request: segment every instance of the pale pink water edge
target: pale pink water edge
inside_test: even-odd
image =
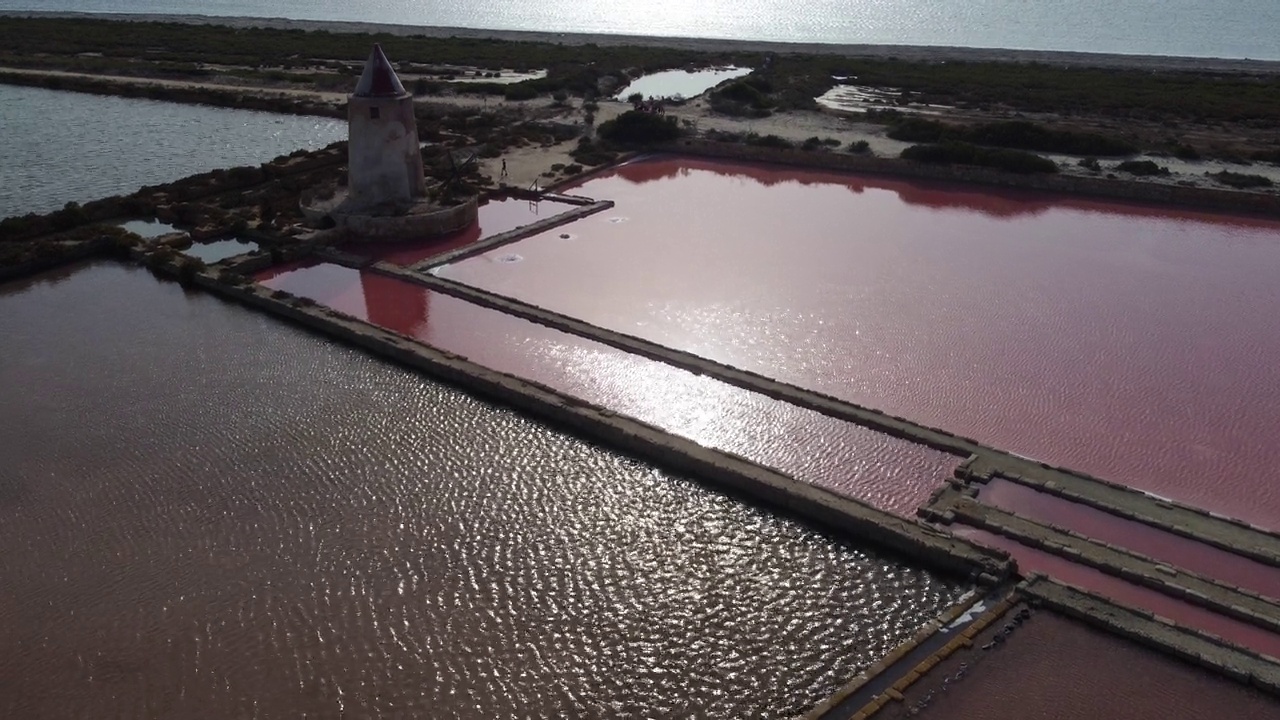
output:
[[[1280,569],[1156,527],[1115,515],[997,477],[981,487],[978,498],[981,502],[1032,520],[1070,530],[1095,540],[1152,558],[1160,562],[1239,587],[1267,597],[1280,599]]]
[[[950,475],[958,458],[862,428],[700,376],[378,274],[327,264],[265,273],[258,278],[266,286],[310,298],[333,309],[413,337],[429,345],[467,357],[487,367],[539,382],[584,400],[642,420],[710,447],[722,449],[779,469],[812,484],[865,501],[886,510],[908,516]]]
[[[983,440],[995,446],[1088,472],[1270,527],[1280,526],[1280,362],[1280,223],[1121,204],[687,159],[653,159],[586,182],[575,193],[616,201],[615,209],[441,270],[441,275],[593,322]]]
[[[352,243],[342,246],[342,250],[403,266],[411,265],[441,253],[463,247],[479,240],[490,238],[562,213],[572,209],[573,205],[551,201],[534,201],[513,197],[501,197],[488,200],[478,207],[477,221],[464,229],[441,237],[424,240],[369,243]]]
[[[1280,634],[1252,625],[1102,572],[1095,569],[1020,543],[1007,537],[965,525],[952,526],[954,534],[980,544],[1009,552],[1022,574],[1041,573],[1058,581],[1108,598],[1122,605],[1147,611],[1174,621],[1179,624],[1211,634],[1243,647],[1249,648],[1274,658],[1280,658]]]

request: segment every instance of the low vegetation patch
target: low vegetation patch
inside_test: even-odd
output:
[[[847,149],[847,151],[853,154],[864,155],[870,154],[871,150],[869,142],[866,140],[858,140],[850,143]]]
[[[1251,156],[1252,159],[1259,162],[1266,162],[1276,164],[1280,164],[1280,149],[1271,149],[1267,150],[1255,151]]]
[[[633,110],[622,113],[616,118],[600,124],[598,131],[600,137],[612,143],[623,145],[648,145],[674,141],[681,137],[682,131],[675,117]]]
[[[1169,175],[1170,171],[1165,167],[1161,166],[1150,160],[1130,160],[1119,163],[1114,170],[1137,176],[1156,176]]]
[[[580,139],[578,144],[571,153],[571,157],[578,163],[585,166],[593,166],[606,165],[616,161],[619,154],[615,151],[604,147],[585,137]]]
[[[755,133],[749,133],[744,139],[745,144],[754,146],[779,149],[791,149],[795,147],[794,143],[786,139],[774,134],[770,134],[762,136]]]
[[[837,84],[833,76],[856,78],[856,85],[894,91],[916,103],[984,110],[994,109],[1066,115],[1099,115],[1124,120],[1140,119],[1161,122],[1174,118],[1197,122],[1247,122],[1256,127],[1280,127],[1280,76],[1242,73],[1182,72],[1152,72],[1146,69],[1088,68],[1045,63],[952,61],[947,63],[795,54],[778,56],[770,68],[776,77],[817,97]]]
[[[1092,133],[1051,129],[1037,123],[1026,121],[1011,121],[987,123],[974,126],[959,126],[918,117],[902,117],[894,122],[887,134],[891,138],[907,142],[930,143],[959,142],[986,146],[1045,152],[1109,157],[1131,155],[1137,152],[1139,148],[1124,140]]]
[[[713,111],[735,117],[749,117],[756,118],[767,117],[778,104],[771,96],[774,90],[772,83],[761,75],[754,74],[730,83],[719,89],[712,91],[708,96],[709,103]]]
[[[1021,174],[1048,174],[1058,172],[1058,167],[1053,161],[1031,153],[1018,150],[984,148],[972,144],[959,142],[950,142],[941,144],[911,146],[902,151],[901,158],[923,163],[946,165],[952,164],[988,167]]]
[[[1217,173],[1205,173],[1210,177],[1222,184],[1238,189],[1266,188],[1274,186],[1273,181],[1269,178],[1261,175],[1236,173],[1225,170]]]

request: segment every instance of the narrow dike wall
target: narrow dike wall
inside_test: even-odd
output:
[[[871,543],[945,573],[962,576],[983,584],[993,584],[1011,576],[1015,568],[1007,556],[912,521],[812,486],[738,456],[712,450],[639,421],[581,401],[532,382],[485,368],[462,357],[431,348],[396,334],[309,303],[279,299],[260,286],[231,286],[206,273],[196,275],[192,282],[220,296],[275,315],[458,386],[467,391],[517,409],[605,446],[666,468],[674,472],[714,484],[782,509],[800,518]]]
[[[574,208],[550,217],[514,229],[457,249],[430,257],[412,266],[414,270],[424,271],[434,267],[460,261],[492,250],[542,232],[570,223],[614,206],[613,201],[601,201],[573,202]]]

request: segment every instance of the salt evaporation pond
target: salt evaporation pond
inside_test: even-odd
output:
[[[588,402],[649,423],[707,446],[734,453],[821,487],[908,517],[951,476],[959,458],[785,403],[702,376],[423,288],[400,279],[330,264],[273,269],[258,276],[264,286],[288,292],[472,360],[488,368],[529,379]]]
[[[691,98],[699,95],[726,80],[747,75],[753,72],[751,68],[726,67],[696,70],[697,71],[672,70],[655,73],[636,79],[615,95],[616,99],[625,99],[636,92],[646,98],[653,97],[658,98],[677,97]]]
[[[198,242],[194,243],[188,248],[181,251],[185,255],[196,258],[206,263],[218,262],[232,257],[256,251],[259,247],[256,242],[239,240],[234,238],[202,243]]]
[[[630,164],[580,185],[574,193],[617,201],[613,209],[567,226],[578,241],[563,242],[560,228],[441,269],[437,274],[608,327],[969,436],[1011,451],[1070,467],[1264,525],[1280,528],[1280,412],[1280,324],[1280,222],[1041,195],[700,160],[660,158]]]
[[[963,592],[958,585],[810,531],[807,527],[582,442],[361,353],[126,266],[98,264],[0,287],[0,457],[0,569],[0,717],[787,717],[816,702],[907,637]]]
[[[1123,718],[1127,720],[1200,720],[1207,718],[1264,719],[1280,715],[1276,700],[1264,692],[1153,650],[1047,611],[1037,611],[990,652],[957,653],[911,687],[903,701],[888,704],[876,717],[886,720],[956,720],[1023,720],[1030,718],[1061,720],[1094,720],[1098,718]],[[949,674],[955,680],[939,685],[935,678]]]
[[[123,230],[134,233],[145,239],[150,239],[160,237],[164,235],[184,232],[169,224],[153,220],[132,220],[118,224]]]
[[[1280,657],[1280,634],[1251,623],[1239,620],[1150,588],[1136,584],[1077,562],[1018,542],[1005,536],[969,526],[954,525],[950,528],[955,535],[1009,553],[1024,576],[1037,573],[1052,577],[1055,581],[1087,590],[1119,604],[1171,620],[1180,626],[1210,634],[1231,643],[1271,657]]]
[[[107,196],[132,193],[142,186],[163,183],[218,168],[258,164],[299,149],[315,149],[346,137],[346,123],[335,119],[286,115],[13,86],[0,84],[0,125],[9,141],[0,144],[0,166],[5,168],[5,182],[0,183],[0,217],[60,209],[67,202],[84,202]]]

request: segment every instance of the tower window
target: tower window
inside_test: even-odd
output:
[[[380,115],[380,108],[376,107],[370,107],[370,119],[379,119]]]

